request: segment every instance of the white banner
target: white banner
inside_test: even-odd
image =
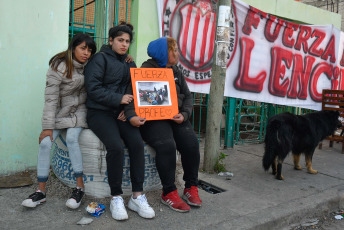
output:
[[[321,110],[321,103],[322,89],[344,89],[344,82],[341,78],[344,74],[343,39],[343,33],[331,25],[321,26],[300,25],[277,18],[248,5],[238,0],[232,0],[232,4],[228,18],[230,18],[229,29],[224,26],[218,25],[217,32],[217,39],[218,49],[216,57],[216,62],[221,64],[221,60],[227,63],[225,92],[225,96],[284,105]],[[180,58],[179,67],[183,72],[191,91],[195,92],[208,93],[210,84],[213,49],[215,41],[216,7],[216,1],[200,0],[196,1],[188,0],[164,0],[161,18],[163,36],[170,36],[175,38],[179,44]]]

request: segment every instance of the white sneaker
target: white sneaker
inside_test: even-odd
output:
[[[128,203],[128,208],[138,213],[141,217],[146,218],[151,218],[155,217],[155,213],[153,209],[148,203],[147,199],[144,194],[143,194],[134,199],[132,195],[131,198]]]
[[[76,209],[79,208],[82,199],[84,195],[84,190],[83,192],[82,188],[74,188],[71,196],[70,199],[67,200],[66,205],[68,207],[72,209]]]
[[[110,210],[112,214],[112,217],[116,220],[124,220],[128,219],[128,215],[124,205],[124,201],[122,197],[120,196],[116,196],[112,198],[110,205]]]
[[[36,192],[32,194],[26,199],[22,202],[22,205],[26,207],[33,208],[42,203],[46,202],[46,195],[41,192],[41,190],[37,190]]]

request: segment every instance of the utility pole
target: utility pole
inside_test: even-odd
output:
[[[230,10],[231,0],[218,0],[217,5],[217,11],[216,34],[214,51],[213,56],[212,73],[211,82],[208,105],[208,110],[206,126],[206,132],[203,168],[205,172],[214,172],[214,166],[219,155],[220,141],[220,125],[221,121],[224,90],[226,71],[227,58],[229,42],[229,26]]]

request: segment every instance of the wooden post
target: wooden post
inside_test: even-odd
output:
[[[213,58],[212,73],[211,82],[208,105],[208,110],[206,126],[206,134],[204,154],[204,160],[203,167],[204,171],[211,173],[214,172],[214,166],[219,155],[220,143],[220,126],[222,111],[226,70],[226,65],[227,63],[226,58],[228,50],[229,40],[229,28],[230,6],[230,0],[219,0],[217,4],[217,13],[216,34]]]

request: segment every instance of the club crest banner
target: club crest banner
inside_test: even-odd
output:
[[[232,0],[231,6],[228,17],[230,21],[228,30],[221,30],[221,25],[216,29],[216,1],[200,0],[196,1],[190,0],[163,0],[157,0],[162,35],[174,37],[178,42],[180,57],[178,65],[185,77],[192,92],[209,93],[213,58],[217,59],[222,56],[226,63],[225,96],[270,103],[320,110],[321,106],[322,89],[344,89],[344,81],[343,32],[331,25],[300,25],[281,19],[257,9],[239,0]],[[219,38],[224,39],[227,45],[223,46],[219,42]],[[217,43],[217,54],[213,55],[215,42]],[[215,40],[215,30],[217,40]]]
[[[214,51],[216,19],[216,1],[212,1],[204,0],[200,1],[190,0],[157,0],[161,32],[161,36],[169,36],[174,38],[177,40],[179,51],[179,61],[178,66],[183,73],[191,91],[195,92],[208,93],[211,79],[212,56]]]

